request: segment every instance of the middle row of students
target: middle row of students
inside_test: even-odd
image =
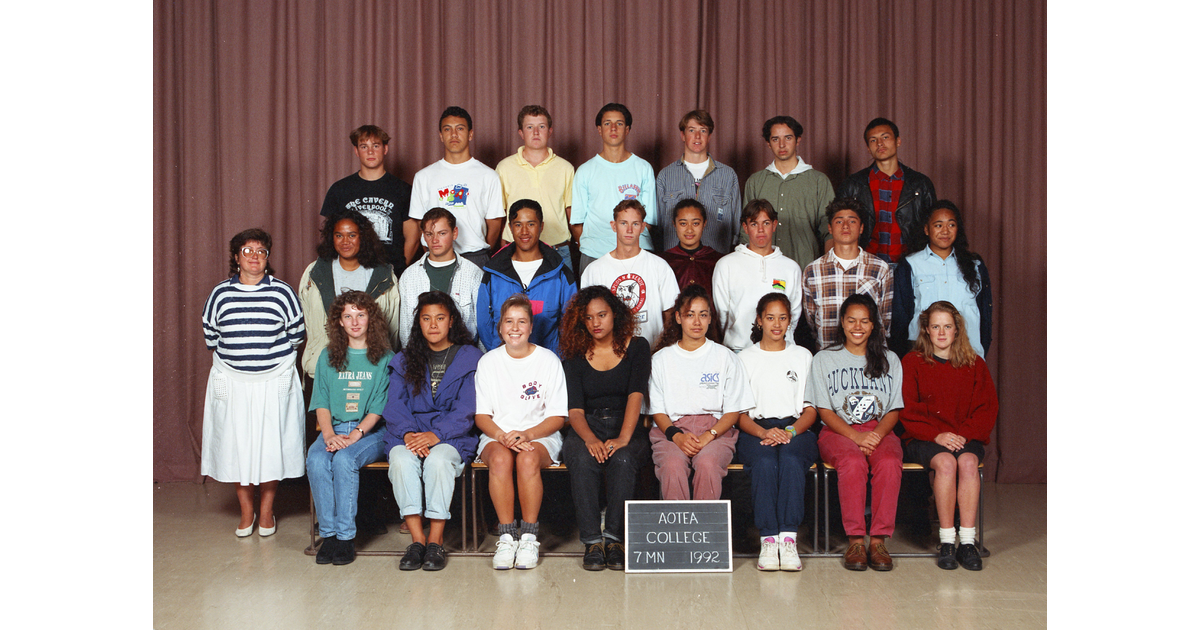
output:
[[[742,224],[749,241],[723,257],[701,243],[706,211],[696,200],[684,200],[671,210],[680,244],[659,256],[640,248],[646,211],[636,199],[618,202],[610,225],[618,238],[616,248],[592,262],[578,283],[557,250],[541,241],[542,211],[536,200],[520,199],[508,211],[513,242],[489,258],[482,269],[453,251],[458,231],[454,214],[443,208],[431,208],[419,223],[429,250],[397,280],[384,260],[382,246],[369,221],[355,210],[337,212],[326,220],[316,261],[302,275],[299,294],[310,338],[302,362],[310,378],[314,375],[316,358],[326,342],[323,329],[325,314],[335,296],[349,289],[364,290],[377,300],[387,317],[394,349],[406,344],[413,315],[409,306],[426,290],[441,290],[452,297],[468,331],[484,351],[502,344],[495,328],[505,298],[524,292],[534,304],[533,342],[557,353],[560,318],[577,286],[604,285],[635,312],[637,334],[654,345],[659,339],[673,302],[681,289],[697,284],[707,290],[723,320],[709,335],[735,351],[747,347],[756,298],[772,290],[787,294],[793,307],[790,325],[798,342],[813,351],[830,346],[838,326],[837,307],[855,292],[870,295],[879,307],[885,334],[891,329],[890,347],[903,355],[917,335],[916,314],[938,299],[950,300],[964,314],[967,335],[977,355],[983,356],[990,341],[990,287],[979,257],[966,250],[959,209],[947,201],[938,201],[926,227],[929,255],[941,262],[942,271],[914,274],[903,264],[897,267],[900,283],[895,285],[890,266],[867,254],[857,244],[867,214],[856,200],[837,198],[826,209],[833,249],[803,269],[773,244],[779,216],[767,200],[753,200],[743,209]]]
[[[819,453],[838,469],[843,519],[850,542],[845,561],[848,569],[892,568],[883,539],[891,534],[899,485],[900,445],[892,431],[909,388],[896,356],[885,348],[878,310],[869,295],[852,295],[840,308],[836,345],[816,357],[789,342],[792,305],[784,293],[770,293],[757,302],[751,346],[738,355],[705,337],[717,318],[705,289],[692,285],[679,294],[653,359],[647,341],[635,335],[634,312],[604,287],[587,287],[568,304],[561,326],[563,360],[532,341],[537,307],[521,292],[504,299],[495,330],[503,345],[481,357],[451,297],[435,290],[418,296],[408,346],[388,364],[388,392],[380,397],[383,378],[362,378],[368,371],[378,373],[387,355],[380,310],[365,294],[350,291],[334,302],[326,327],[333,344],[321,354],[311,409],[316,410],[323,434],[309,450],[309,474],[323,539],[317,563],[352,561],[357,475],[365,450],[355,444],[383,442],[376,458],[387,454],[396,500],[414,538],[399,568],[437,570],[446,564],[442,539],[455,479],[474,455],[489,465],[489,491],[501,524],[493,568],[534,568],[538,558],[538,515],[542,501],[541,468],[566,459],[587,569],[624,568],[624,502],[632,496],[637,472],[651,456],[664,499],[719,499],[722,479],[736,449],[750,471],[756,524],[762,538],[760,570],[800,570],[795,541],[803,513],[804,472]],[[977,462],[995,417],[995,394],[983,360],[977,362],[960,334],[962,319],[949,303],[938,303],[953,314],[950,325],[924,326],[919,351],[932,364],[934,356],[969,362],[975,389],[954,382],[949,391],[915,394],[939,403],[966,396],[970,417],[948,418],[954,431],[971,425],[970,443],[945,445],[939,432],[930,456],[943,454]],[[871,545],[864,551],[863,511],[869,465],[873,483]],[[374,367],[354,366],[347,347],[363,352]],[[825,428],[819,439],[812,432],[817,407]],[[649,412],[655,425],[647,436],[638,419]],[[600,522],[601,486],[608,500],[603,533]],[[955,480],[950,480],[951,551]],[[422,498],[430,532],[421,530]],[[961,549],[973,549],[964,532]],[[569,418],[565,441],[561,429]]]

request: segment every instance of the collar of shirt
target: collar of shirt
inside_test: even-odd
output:
[[[271,276],[265,273],[263,279],[259,281],[256,285],[249,285],[247,286],[271,285]],[[236,274],[232,276],[229,283],[232,285],[235,284],[244,284],[240,282],[240,274]]]
[[[830,262],[836,265],[840,266],[844,260],[836,255],[835,250],[831,248],[826,254]],[[858,249],[858,254],[852,261],[849,267],[844,267],[844,269],[849,269],[849,268],[862,263],[865,250],[860,246]]]
[[[704,173],[705,177],[715,169],[714,161],[710,154],[706,161],[706,167]],[[685,161],[682,155],[678,162],[687,170],[689,164],[694,164]]]
[[[781,178],[786,179],[791,176],[797,175],[813,168],[812,166],[806,163],[797,154],[797,166],[785,176],[776,166],[774,160],[767,166],[766,170],[778,174]]]
[[[877,166],[873,164],[869,173],[869,178],[874,180],[881,181],[897,180],[904,181],[904,172],[902,168],[898,166],[896,171],[893,175],[889,176],[883,173]]]
[[[921,253],[925,254],[925,257],[929,258],[937,262],[943,262],[941,261],[949,262],[953,257],[956,261],[956,256],[954,251],[952,248],[949,255],[944,259],[932,251],[931,247],[928,244]]]
[[[546,159],[539,163],[536,167],[532,165],[524,158],[523,154],[526,147],[523,144],[515,153],[518,164],[531,168],[537,168],[545,165],[551,162],[555,158],[555,154],[551,148],[547,146],[547,155]]]

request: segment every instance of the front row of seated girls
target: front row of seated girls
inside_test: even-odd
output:
[[[338,297],[328,317],[329,346],[321,355],[312,404],[322,431],[308,455],[308,472],[322,539],[316,562],[342,564],[354,561],[354,521],[359,467],[388,457],[396,501],[413,537],[399,568],[438,570],[447,564],[443,536],[455,479],[475,454],[489,466],[489,492],[501,524],[493,568],[533,568],[538,562],[538,516],[542,500],[541,468],[566,460],[587,569],[624,568],[624,503],[633,496],[638,471],[652,458],[664,500],[719,499],[725,472],[736,450],[750,475],[756,525],[761,537],[760,570],[801,570],[795,539],[803,517],[806,472],[819,455],[836,470],[843,523],[850,542],[843,561],[848,570],[891,569],[885,539],[893,533],[902,458],[917,462],[933,471],[940,540],[938,567],[982,569],[974,538],[979,486],[977,469],[999,408],[986,363],[975,355],[964,333],[961,315],[948,302],[937,302],[920,316],[918,340],[902,364],[885,346],[877,308],[871,297],[855,294],[842,303],[837,343],[814,357],[788,340],[791,306],[784,294],[770,293],[758,302],[750,346],[738,355],[705,337],[713,318],[711,301],[702,287],[688,286],[676,301],[673,317],[653,358],[627,307],[602,287],[585,288],[568,307],[562,331],[563,362],[529,340],[534,309],[526,296],[515,294],[503,304],[497,330],[504,345],[480,357],[450,296],[434,291],[420,295],[408,347],[391,361],[384,318],[373,300],[358,291]],[[871,487],[870,541],[864,516],[868,479]],[[647,435],[639,419],[647,406],[655,424]],[[955,549],[955,505],[960,515],[959,546]],[[892,430],[902,420],[904,445]],[[602,491],[608,497],[601,531]],[[430,533],[422,529],[422,504]]]

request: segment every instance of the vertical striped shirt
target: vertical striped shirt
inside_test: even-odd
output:
[[[235,369],[248,372],[260,372],[274,368],[289,357],[305,338],[305,329],[298,297],[292,288],[283,281],[267,276],[257,285],[242,285],[236,275],[214,287],[204,307],[202,318],[206,346],[210,350],[215,350],[219,358]]]
[[[806,266],[802,274],[803,306],[805,316],[811,328],[815,333],[820,349],[826,349],[834,343],[836,331],[839,326],[838,311],[846,298],[854,294],[867,294],[876,302],[882,322],[884,335],[888,333],[891,319],[893,291],[892,275],[888,263],[860,248],[858,256],[847,269],[843,269],[832,249]]]

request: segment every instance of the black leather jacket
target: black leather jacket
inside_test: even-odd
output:
[[[902,242],[906,245],[905,253],[911,253],[910,245],[915,241],[917,235],[921,234],[930,209],[936,199],[934,186],[928,177],[902,163],[898,163],[904,174],[904,182],[897,205],[896,220],[900,224]],[[869,210],[869,217],[860,240],[860,246],[865,248],[873,236],[877,214],[875,210],[869,184],[868,176],[874,164],[849,176],[842,182],[837,191],[837,197],[855,197]]]

